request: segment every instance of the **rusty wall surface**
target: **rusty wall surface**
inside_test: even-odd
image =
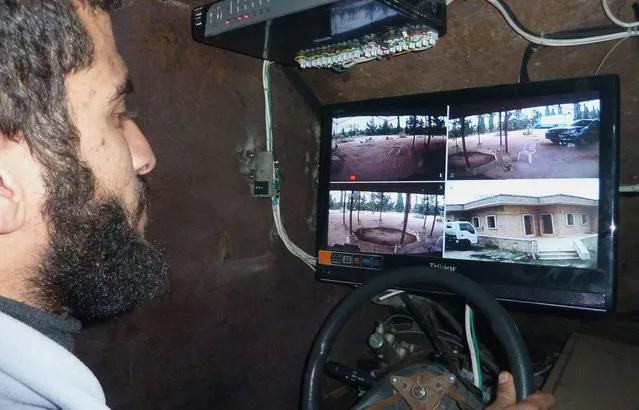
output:
[[[101,380],[113,409],[296,409],[301,371],[309,344],[325,315],[343,293],[343,289],[316,283],[310,271],[288,253],[281,242],[271,236],[272,220],[269,200],[249,198],[240,160],[242,148],[260,143],[265,136],[260,61],[194,43],[190,38],[188,6],[178,1],[125,0],[123,10],[113,14],[118,44],[130,70],[136,88],[129,107],[139,112],[138,122],[154,146],[159,162],[151,178],[152,195],[150,237],[163,242],[174,265],[173,293],[113,322],[86,330],[78,340],[78,354]],[[322,99],[329,102],[511,82],[516,80],[525,42],[509,29],[495,10],[480,0],[455,0],[449,10],[449,34],[431,51],[361,66],[344,75],[318,71],[305,73],[305,78]],[[316,154],[315,122],[301,99],[277,69],[272,70],[276,154],[281,163],[285,199],[282,213],[288,233],[297,244],[311,251],[315,236],[307,224],[315,198],[309,162]],[[637,109],[639,43],[634,39],[622,43],[601,70],[622,75],[622,178],[624,182],[639,182],[636,115]],[[598,1],[556,1],[549,5],[522,0],[511,2],[520,19],[532,29],[548,31],[604,22]],[[567,49],[541,49],[533,58],[529,69],[532,80],[591,74],[611,44]],[[639,275],[637,253],[639,218],[635,212],[639,199],[622,200],[620,229],[621,305],[623,312],[638,311]],[[569,319],[559,322],[547,316],[522,316],[522,324],[546,324],[548,329],[597,328],[591,332],[621,331],[617,322],[600,325]]]

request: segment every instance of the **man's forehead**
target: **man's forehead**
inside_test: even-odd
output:
[[[76,8],[76,12],[93,41],[96,47],[101,48],[115,48],[112,25],[109,13],[99,8],[92,8],[85,4],[84,6]]]
[[[94,95],[99,94],[111,97],[115,96],[127,82],[128,76],[128,70],[124,62],[117,49],[113,33],[111,21],[108,13],[100,9],[93,10],[87,7],[82,7],[77,10],[78,14],[91,38],[94,46],[94,60],[90,69],[85,73],[91,77],[91,82],[90,93]]]
[[[81,98],[87,98],[92,99],[96,97],[105,102],[113,102],[120,97],[130,92],[131,84],[128,75],[128,70],[124,62],[120,56],[116,54],[107,59],[96,56],[92,65],[86,70],[70,75],[67,80],[67,86],[69,86],[81,95],[86,96]]]

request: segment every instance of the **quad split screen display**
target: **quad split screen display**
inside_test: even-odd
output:
[[[546,278],[541,287],[547,286],[549,272],[590,270],[604,276],[606,284],[614,274],[606,268],[613,257],[609,242],[602,241],[599,228],[613,224],[614,197],[601,199],[603,180],[607,192],[614,189],[615,142],[614,108],[602,107],[602,98],[597,90],[558,93],[512,93],[508,98],[464,100],[456,104],[429,105],[420,110],[414,101],[409,104],[397,103],[398,109],[371,109],[372,104],[333,110],[331,117],[324,120],[324,138],[331,140],[324,145],[325,195],[321,195],[319,264],[326,266],[384,270],[390,263],[393,267],[423,263],[455,270],[465,263],[490,263],[482,269],[508,266],[520,276],[531,275]],[[602,133],[602,110],[607,111],[606,132]],[[590,279],[583,289],[594,288],[592,284],[601,280]],[[504,275],[493,283],[504,283]]]
[[[416,115],[336,117],[332,121],[331,189],[329,203],[329,247],[348,248],[367,253],[429,255],[458,259],[470,259],[555,265],[595,267],[597,260],[597,226],[599,191],[599,99],[521,108],[503,112],[473,112],[462,107],[442,107],[447,116]]]

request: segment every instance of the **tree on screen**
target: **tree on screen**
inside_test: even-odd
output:
[[[505,142],[504,148],[506,153],[509,153],[508,132],[509,128],[509,123],[511,115],[509,112],[505,112],[504,119],[504,144]]]
[[[536,123],[537,125],[542,116],[541,112],[538,110],[533,110],[533,115],[532,119],[533,127]]]
[[[461,122],[461,134],[462,144],[463,154],[467,167],[470,168],[470,164],[467,150],[466,145],[466,130],[467,122],[464,117]]]
[[[433,219],[430,232],[429,237],[432,237],[434,230],[435,223],[438,215],[438,206],[439,208],[438,201],[438,197],[439,196],[435,195],[435,204],[434,208]]]
[[[382,212],[391,210],[392,206],[390,203],[390,196],[382,192],[373,193],[375,209],[380,211],[380,215],[379,219],[382,220]]]
[[[354,191],[351,191],[349,195],[349,203],[350,201],[349,210],[349,233],[352,234],[353,232],[352,224],[353,220],[353,208],[355,195]]]
[[[480,134],[486,133],[486,123],[485,121],[486,119],[484,115],[480,115],[479,114],[478,119],[477,133]]]
[[[374,117],[369,119],[371,120],[367,121],[366,126],[365,135],[371,136],[369,135],[375,135],[377,132],[377,126],[375,123]]]
[[[425,124],[423,119],[414,115],[408,118],[406,122],[406,126],[405,130],[408,135],[412,135],[413,137],[412,145],[412,149],[415,150],[415,143],[417,135],[421,135],[425,133]]]
[[[396,212],[400,212],[404,211],[404,205],[403,196],[400,194],[398,194],[398,199],[394,207],[394,209]]]
[[[385,118],[382,124],[379,129],[381,135],[390,135],[392,134],[392,130],[389,121],[386,119]]]
[[[435,130],[435,122],[437,119],[429,115],[427,120],[424,123],[424,150],[429,152],[430,148],[430,140],[433,136],[433,134]],[[428,134],[428,143],[426,140],[426,134]]]
[[[417,117],[416,132],[417,135],[425,135],[426,133],[427,117],[425,116],[420,116],[422,117]]]
[[[343,224],[346,225],[345,217],[346,203],[346,193],[345,191],[341,191],[341,200],[342,208],[343,220]]]
[[[445,135],[446,133],[446,129],[445,118],[443,117],[432,117],[432,134],[435,135]]]
[[[377,193],[373,192],[369,193],[371,195],[366,197],[366,201],[364,204],[366,210],[370,210],[373,215],[376,212],[378,208],[377,203]]]
[[[415,138],[417,131],[417,118],[416,116],[412,116],[407,119],[405,131],[406,131],[406,134],[411,135],[413,136],[412,147],[413,151],[414,149],[415,142]]]
[[[428,116],[428,125],[426,130],[427,136],[427,142],[425,137],[424,140],[425,151],[429,151],[430,147],[430,144],[433,133],[433,118],[432,116]]]
[[[518,130],[524,130],[533,124],[534,120],[523,114],[522,110],[516,110],[509,119],[508,125],[509,125],[508,129],[513,131]]]
[[[414,135],[417,131],[417,117],[415,116],[410,116],[406,121],[406,126],[405,130],[408,135]]]
[[[411,207],[411,198],[410,193],[406,193],[406,203],[404,211],[404,215],[403,224],[402,234],[400,240],[400,244],[403,244],[405,237],[409,215]],[[403,195],[399,194],[399,198],[403,197],[401,196]]]
[[[364,205],[366,200],[365,195],[364,196],[360,190],[359,192],[358,190],[356,199],[357,213],[357,223],[361,225],[360,215],[360,211],[361,209]]]
[[[430,200],[430,196],[425,194],[422,198],[422,202],[424,219],[422,228],[425,228],[426,221],[427,219],[427,215],[429,214]]]

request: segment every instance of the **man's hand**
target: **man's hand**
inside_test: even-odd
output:
[[[554,408],[555,400],[552,395],[545,393],[538,392],[530,396],[521,402],[516,403],[516,392],[512,375],[507,372],[503,372],[499,375],[496,400],[484,410],[550,410]]]

